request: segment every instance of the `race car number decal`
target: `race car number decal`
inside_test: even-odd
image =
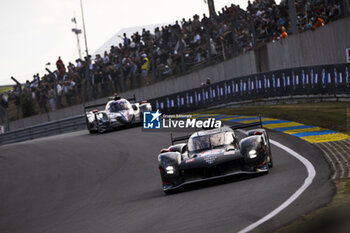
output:
[[[189,159],[185,161],[187,163],[185,164],[193,162],[195,159],[193,158],[191,159]]]
[[[213,164],[217,157],[217,155],[209,155],[205,157],[204,156],[204,160],[209,164]]]

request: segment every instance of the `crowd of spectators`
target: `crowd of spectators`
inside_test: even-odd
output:
[[[248,1],[247,13],[253,16],[257,37],[257,41],[267,42],[272,40],[276,40],[287,37],[291,32],[290,22],[288,9],[289,9],[287,0],[282,0],[278,6],[274,0],[256,0],[252,3]],[[341,17],[341,0],[296,0],[295,3],[298,29],[300,33],[306,31],[315,29]]]
[[[19,112],[22,112],[24,116],[35,114],[35,109],[38,109],[39,113],[43,113],[55,110],[64,106],[68,106],[74,103],[80,103],[82,100],[82,78],[79,74],[79,69],[75,67],[73,68],[69,62],[68,71],[60,57],[59,57],[56,63],[56,70],[52,73],[47,74],[41,77],[37,74],[34,75],[32,81],[27,80],[23,86],[18,84],[14,85],[12,90],[8,91],[6,100],[8,103],[12,102],[16,108],[16,117],[19,117]],[[21,104],[25,103],[27,106],[20,111]],[[64,103],[62,102],[62,98],[64,98]]]
[[[74,64],[69,62],[67,67],[60,57],[56,62],[56,70],[42,77],[37,74],[33,76],[33,80],[26,82],[23,89],[17,84],[8,94],[7,102],[13,101],[16,106],[20,105],[22,95],[30,95],[40,112],[54,111],[59,108],[88,100],[86,93],[90,90],[94,99],[115,92],[121,92],[159,81],[175,74],[182,74],[198,64],[203,64],[207,61],[216,61],[229,58],[253,49],[256,44],[286,38],[291,32],[287,0],[282,0],[279,5],[273,0],[257,0],[248,2],[247,11],[242,10],[239,5],[226,6],[219,11],[216,17],[207,17],[204,13],[201,19],[198,15],[165,26],[155,28],[153,34],[148,30],[144,29],[129,36],[125,33],[121,37],[123,42],[111,47],[109,51],[105,51],[103,55],[98,54],[94,57],[89,56],[82,59],[77,59]],[[295,3],[299,32],[311,30],[337,19],[341,16],[341,0],[296,0]],[[1,99],[6,99],[2,94]]]

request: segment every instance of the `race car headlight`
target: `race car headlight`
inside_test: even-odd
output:
[[[255,150],[250,150],[248,154],[249,154],[249,158],[251,158],[252,159],[257,157],[257,151]]]
[[[174,167],[172,166],[167,166],[166,169],[166,173],[169,174],[174,174]]]

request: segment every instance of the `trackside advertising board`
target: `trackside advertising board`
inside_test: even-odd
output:
[[[309,95],[333,95],[350,94],[350,63],[342,64],[304,67],[281,70],[255,74],[247,76],[234,78],[188,90],[148,100],[154,108],[165,114],[170,114],[182,112],[188,112],[203,108],[234,102],[274,97]]]

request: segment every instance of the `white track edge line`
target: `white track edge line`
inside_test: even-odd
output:
[[[245,233],[250,231],[254,229],[265,222],[269,220],[275,216],[287,207],[292,203],[311,185],[316,173],[315,169],[311,162],[293,150],[283,145],[276,141],[270,139],[271,144],[272,144],[276,146],[290,154],[304,164],[304,165],[307,169],[308,175],[304,181],[303,185],[290,197],[283,203],[278,207],[261,219],[254,223],[239,231],[238,233]]]

